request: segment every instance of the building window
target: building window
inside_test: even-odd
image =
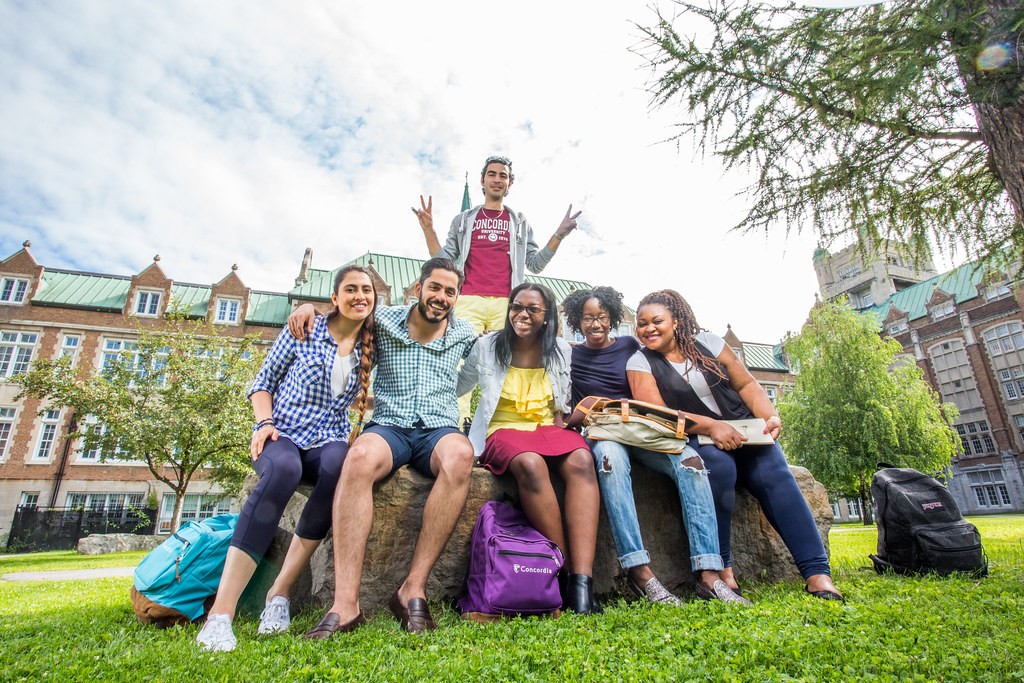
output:
[[[1024,368],[1018,367],[1000,370],[998,373],[1000,382],[1007,400],[1014,400],[1024,398]]]
[[[968,479],[979,507],[986,508],[1005,508],[1011,506],[1011,501],[1002,471],[997,469],[968,472]]]
[[[34,348],[38,338],[38,333],[22,333],[5,331],[0,333],[0,378],[9,377],[27,370],[31,361]]]
[[[1024,442],[1024,415],[1014,415],[1014,420],[1016,425],[1018,429],[1018,433],[1020,437],[1022,442]]]
[[[938,390],[944,401],[953,402],[962,413],[984,407],[973,375],[963,342],[957,338],[928,347],[928,352],[938,383]]]
[[[890,335],[894,336],[904,332],[908,330],[908,324],[906,319],[896,321],[887,327],[887,331]]]
[[[203,494],[185,494],[182,506],[181,523],[188,521],[200,521],[216,515],[230,512],[233,499],[219,494],[207,493]],[[175,495],[171,493],[167,493],[163,496],[159,520],[159,532],[165,534],[170,532],[174,509]]]
[[[983,334],[990,355],[995,356],[1014,351],[1024,349],[1024,331],[1020,322],[1010,322],[985,330]]]
[[[39,492],[35,491],[31,492],[25,491],[20,494],[19,507],[33,509],[35,509],[38,505]]]
[[[886,260],[887,264],[891,266],[896,266],[900,265],[897,257],[892,255],[887,255]]]
[[[831,502],[831,504],[833,515],[833,519],[841,519],[839,503],[835,502]]]
[[[933,320],[939,320],[953,315],[955,311],[955,305],[952,299],[943,303],[938,304],[930,309],[930,314]]]
[[[2,407],[0,410],[0,460],[4,459],[6,455],[6,449],[10,441],[16,413],[16,409],[12,407]]]
[[[82,449],[78,458],[78,462],[100,462],[103,457],[103,451],[101,447],[97,447],[86,449]],[[99,422],[95,416],[89,415],[83,421],[82,427],[90,431],[94,431],[102,436],[107,430],[107,426]],[[132,462],[133,460],[127,452],[123,450],[118,446],[114,450],[112,454],[106,456],[104,463],[121,462]],[[137,460],[133,462],[141,462]]]
[[[860,266],[856,264],[851,264],[839,269],[838,272],[839,280],[841,281],[850,279],[860,274],[861,270]]]
[[[1010,283],[1005,274],[998,273],[993,275],[984,286],[983,292],[987,301],[997,300],[1009,296],[1011,293]]]
[[[217,300],[215,319],[215,323],[237,325],[241,304],[240,300],[236,299],[221,298]]]
[[[777,394],[777,387],[768,385],[763,387],[769,399],[773,405],[776,404]]]
[[[156,317],[159,312],[159,308],[162,292],[158,291],[144,290],[140,290],[137,295],[135,310],[136,315],[151,317]]]
[[[859,499],[847,499],[847,506],[850,519],[851,518],[860,519],[861,517],[861,505]]]
[[[47,410],[43,415],[40,436],[33,458],[35,460],[49,460],[51,455],[56,438],[60,420],[60,410]]]
[[[72,365],[75,363],[80,345],[81,338],[79,335],[71,334],[66,334],[63,338],[61,348],[61,357],[70,357]]]
[[[68,494],[66,506],[70,508],[81,508],[96,512],[121,513],[121,522],[125,523],[133,509],[137,510],[142,508],[144,500],[144,493],[100,492],[96,493],[90,492],[72,492]]]
[[[991,436],[987,421],[982,420],[971,422],[955,425],[956,430],[960,436],[965,456],[991,454],[996,452],[995,444]]]
[[[25,278],[4,277],[0,282],[0,303],[11,304],[23,304],[25,300],[28,288],[29,280]]]

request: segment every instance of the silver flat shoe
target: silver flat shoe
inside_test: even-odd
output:
[[[696,596],[704,601],[715,600],[747,606],[753,605],[750,601],[734,592],[723,580],[716,580],[711,588],[698,581],[696,584]]]
[[[656,577],[648,580],[644,587],[641,588],[631,577],[627,577],[629,586],[640,597],[653,604],[657,603],[675,606],[680,606],[684,604],[680,599],[665,588]]]

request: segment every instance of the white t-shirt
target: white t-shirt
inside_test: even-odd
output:
[[[358,354],[354,351],[347,356],[336,358],[332,369],[331,378],[331,387],[333,396],[338,397],[344,392],[347,387],[351,373],[355,366],[358,359]]]
[[[720,416],[722,412],[717,403],[703,374],[687,360],[681,363],[671,362],[669,363],[691,387],[704,404],[716,414]],[[709,350],[717,358],[726,345],[724,339],[710,332],[700,331],[694,337]],[[642,351],[638,351],[627,361],[626,370],[653,374],[648,360]]]

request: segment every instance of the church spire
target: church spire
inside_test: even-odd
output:
[[[470,197],[468,182],[468,172],[466,172],[465,179],[464,194],[462,200],[462,211],[466,211],[472,208],[472,203]]]

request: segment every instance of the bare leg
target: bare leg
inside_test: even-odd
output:
[[[373,516],[373,484],[390,474],[392,463],[391,451],[386,441],[377,434],[368,433],[361,435],[348,453],[333,503],[333,526],[335,585],[334,603],[329,611],[337,613],[342,624],[355,618],[360,611],[358,599],[366,545],[372,526]]]
[[[832,591],[841,594],[833,582],[831,577],[827,574],[816,574],[807,578],[805,582],[806,589],[810,592],[825,590]]]
[[[233,620],[239,598],[256,570],[257,564],[246,552],[232,546],[228,551],[223,572],[214,603],[210,610],[210,614],[228,614]]]
[[[430,572],[444,549],[464,508],[470,487],[473,462],[473,449],[466,437],[460,434],[448,434],[440,439],[432,452],[430,460],[431,468],[436,478],[423,510],[422,526],[413,555],[408,574],[398,592],[400,601],[406,606],[411,598],[425,598],[425,588]]]
[[[267,601],[278,595],[290,597],[291,590],[303,570],[308,564],[312,555],[320,544],[320,540],[305,539],[293,534],[291,543],[279,573],[267,594]]]
[[[569,540],[569,564],[573,573],[592,576],[600,505],[600,496],[593,457],[589,450],[581,448],[558,460],[557,467],[566,484],[565,495],[565,514]]]
[[[534,528],[558,546],[564,555],[568,557],[567,548],[560,507],[551,482],[548,468],[544,458],[537,453],[527,452],[516,455],[507,468],[516,480],[524,513]]]

